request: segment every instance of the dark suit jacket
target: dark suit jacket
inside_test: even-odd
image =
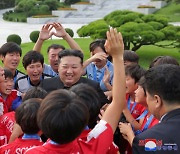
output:
[[[61,89],[69,89],[69,88],[64,86],[63,82],[61,81],[59,76],[55,77],[47,79],[46,79],[42,81],[40,86],[48,92],[48,93],[54,90]],[[82,77],[81,77],[77,83],[76,84],[80,83],[84,83],[89,85],[93,87],[97,92],[100,97],[101,106],[102,105],[106,104],[104,103],[109,103],[109,101],[102,90],[101,89],[98,82]]]
[[[150,129],[145,131],[142,133],[136,136],[133,141],[133,154],[145,154],[145,153],[149,154],[153,153],[154,154],[180,154],[180,113],[180,109],[176,109],[172,111],[171,111],[165,115],[161,122]],[[155,142],[157,146],[162,145],[155,150],[157,151],[145,151],[145,146],[144,145],[148,140],[146,139],[154,139],[158,142]],[[149,143],[149,145],[152,145],[150,142]],[[148,146],[147,146],[146,147],[150,147]]]

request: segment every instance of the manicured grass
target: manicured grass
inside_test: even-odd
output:
[[[168,55],[174,57],[180,64],[180,53],[178,49],[177,48],[171,49],[163,48],[151,45],[147,45],[149,46],[144,46],[140,48],[137,52],[138,56],[139,54],[140,59],[139,64],[145,68],[148,68],[150,63],[155,57],[159,56]]]
[[[148,46],[142,46],[137,52],[140,58],[140,62],[139,60],[140,65],[144,67],[144,68],[148,68],[150,63],[154,57],[162,55],[167,55],[172,56],[178,60],[180,64],[180,53],[177,48],[171,49],[167,49],[159,47],[153,46],[154,45],[150,45]],[[67,48],[69,48],[68,44],[63,40],[47,40],[49,41],[45,41],[42,48],[42,54],[44,55],[45,61],[47,64],[48,62],[47,49],[49,45],[54,44],[61,44],[65,46]],[[91,43],[92,41],[92,39],[88,38],[79,38],[74,40],[80,45],[84,52],[84,56],[86,60],[90,55],[89,48],[90,41]],[[23,52],[22,58],[26,52],[27,52],[33,49],[34,43],[25,43],[21,45]],[[21,63],[20,62],[19,69],[22,71],[24,71],[24,69]]]
[[[166,16],[167,18],[168,16],[169,22],[180,22],[180,4],[170,3],[168,5],[161,9],[156,12],[155,14],[162,15]]]

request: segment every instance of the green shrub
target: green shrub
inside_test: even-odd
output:
[[[41,5],[39,9],[41,12],[48,12],[50,9],[48,5]]]
[[[3,18],[4,20],[8,20],[8,15],[7,14],[3,14]]]
[[[59,2],[56,0],[45,0],[44,3],[45,5],[49,6],[49,10],[51,11],[52,10],[57,10],[57,9],[59,6]]]
[[[11,17],[8,18],[9,21],[13,21],[13,18]]]
[[[148,24],[152,26],[155,30],[159,30],[163,28],[164,26],[164,25],[158,22],[152,21],[148,22]]]
[[[65,4],[69,4],[67,5],[73,4],[81,1],[79,0],[65,0]]]
[[[21,21],[22,22],[27,22],[27,19],[26,18],[22,18]]]
[[[39,36],[40,31],[32,31],[30,34],[30,40],[35,43],[36,43],[37,40]]]
[[[12,34],[7,37],[7,42],[14,42],[18,44],[19,45],[21,45],[21,42],[22,40],[20,36],[16,34]]]
[[[66,32],[72,37],[74,36],[74,34],[73,30],[69,28],[65,28]]]
[[[9,10],[9,12],[10,14],[14,12],[13,10]]]

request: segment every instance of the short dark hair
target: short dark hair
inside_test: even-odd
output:
[[[19,53],[21,57],[22,53],[22,51],[20,46],[17,44],[13,42],[9,42],[5,43],[5,44],[1,46],[0,51],[0,56],[1,54],[4,58],[5,57],[7,53],[14,53],[12,52]]]
[[[57,44],[53,44],[49,46],[47,50],[47,53],[49,53],[49,50],[52,49],[60,49],[65,50],[65,47],[62,45]]]
[[[23,101],[27,100],[31,98],[39,98],[44,99],[47,94],[47,93],[43,88],[39,87],[31,87],[25,94],[22,100]]]
[[[84,58],[83,54],[80,50],[72,49],[66,49],[62,51],[59,53],[59,64],[61,59],[62,58],[68,56],[70,56],[79,57],[81,61],[81,64],[83,64],[83,58]]]
[[[37,113],[40,106],[41,100],[36,98],[33,98],[29,99],[23,102],[22,103],[16,110],[15,113],[15,117],[17,124],[19,124],[23,132],[29,134],[34,134],[38,133],[39,129],[40,130],[37,123]]]
[[[103,51],[103,52],[107,53],[105,49],[105,45],[104,47],[106,40],[104,39],[96,39],[98,40],[94,40],[94,41],[90,43],[89,48],[90,52],[92,52],[98,47],[100,47]],[[106,58],[110,61],[112,61],[112,57],[110,55]]]
[[[128,50],[124,50],[124,54],[123,55],[124,61],[129,61],[130,62],[137,63],[137,65],[139,61],[139,57],[134,51]]]
[[[27,66],[31,64],[36,62],[40,62],[42,65],[43,67],[44,62],[44,58],[42,54],[36,51],[30,50],[32,51],[27,52],[24,56],[22,62],[23,65],[26,70]]]
[[[176,65],[170,64],[163,64],[165,65],[160,65],[152,68],[148,70],[145,74],[145,87],[147,92],[151,95],[155,95],[155,94],[160,96],[162,100],[165,100],[168,104],[179,103],[180,105],[180,67]]]
[[[83,83],[82,83],[75,85],[70,88],[70,90],[77,94],[82,100],[83,103],[86,104],[89,110],[89,114],[90,114],[88,125],[90,128],[94,128],[95,125],[97,120],[98,115],[100,111],[101,105],[99,96],[95,90],[95,89],[88,85]]]
[[[106,40],[104,39],[98,39],[90,43],[89,48],[90,52],[92,52],[98,47],[100,47],[106,54],[105,46],[104,45]]]
[[[179,64],[177,60],[173,57],[169,56],[159,56],[155,58],[154,58],[149,67],[150,68],[151,68],[155,66],[166,64],[173,64],[179,66]]]
[[[6,80],[6,78],[13,79],[14,77],[12,73],[9,69],[4,69],[4,74]]]
[[[52,92],[46,96],[42,103],[38,113],[38,123],[41,129],[46,136],[52,140],[58,143],[63,144],[68,143],[72,141],[79,136],[84,129],[88,122],[89,114],[87,107],[84,103],[82,103],[78,96],[74,93],[63,89],[59,89]]]
[[[146,70],[139,65],[137,64],[129,64],[131,65],[127,65],[125,68],[125,72],[126,76],[129,76],[135,80],[135,82],[136,84],[143,75],[144,75],[145,71]]]

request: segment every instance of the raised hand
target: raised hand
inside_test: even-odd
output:
[[[56,31],[51,33],[53,33],[53,35],[55,35],[56,37],[60,37],[64,38],[67,34],[67,33],[63,27],[60,23],[53,23],[53,27],[54,27]]]
[[[93,62],[97,60],[106,60],[107,56],[106,53],[102,52],[101,52],[94,54],[91,58],[92,63]]]
[[[113,58],[113,56],[116,57],[118,55],[122,57],[123,57],[124,47],[123,39],[121,33],[116,31],[118,30],[116,29],[111,28],[110,31],[107,31],[107,39],[105,44],[105,48],[108,54],[110,54]]]
[[[53,27],[52,24],[47,24],[43,25],[43,26],[41,30],[39,35],[39,39],[44,41],[45,40],[49,39],[52,35],[51,31]]]

